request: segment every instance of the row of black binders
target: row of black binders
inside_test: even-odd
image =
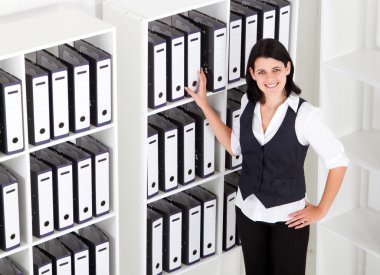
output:
[[[230,22],[229,51],[228,82],[231,83],[245,77],[249,55],[252,48],[259,39],[266,38],[273,38],[278,40],[289,50],[290,24],[290,15],[291,11],[289,2],[285,0],[233,0],[230,4]]]
[[[229,89],[227,93],[227,116],[226,123],[232,130],[235,124],[235,123],[239,123],[241,114],[241,99],[245,92],[245,86],[240,86],[240,87]],[[228,169],[236,169],[242,165],[242,155],[232,156],[226,151],[225,166]]]
[[[109,263],[110,259],[110,245],[108,236],[95,225],[91,225],[82,229],[77,233],[73,232],[51,240],[33,248],[33,269],[34,275],[69,275],[73,274],[90,275],[110,275],[110,267]]]
[[[58,139],[69,135],[69,131],[76,133],[89,130],[91,125],[100,126],[111,123],[112,106],[111,55],[106,52],[83,40],[74,41],[74,47],[67,44],[58,45],[58,57],[47,50],[36,51],[36,63],[26,58],[25,65],[29,143],[36,145],[45,143],[52,139]]]
[[[0,261],[0,274],[3,275],[22,275],[24,274],[21,267],[11,259],[7,257],[5,258],[1,258]],[[49,275],[49,272],[48,274],[45,275]]]
[[[207,90],[214,92],[223,90],[226,82],[224,69],[225,65],[226,37],[226,24],[212,17],[197,11],[189,11],[186,16],[182,14],[175,15],[155,21],[149,23],[148,44],[148,107],[154,109],[165,105],[167,101],[173,102],[182,99],[186,95],[184,87],[189,87],[195,91],[198,84],[198,71],[201,67],[204,69],[207,79]]]
[[[203,178],[213,175],[215,170],[215,137],[207,120],[201,110],[194,103],[190,103],[179,108],[174,108],[148,118],[148,136],[147,141],[148,145],[147,156],[148,157],[147,194],[148,198],[158,194],[159,190],[166,192],[178,188],[178,183],[185,185],[195,181],[195,176]]]
[[[87,221],[91,219],[108,213],[110,208],[109,193],[110,185],[109,181],[110,173],[109,148],[95,139],[89,136],[85,136],[77,139],[77,145],[70,142],[63,143],[50,148],[41,150],[30,156],[31,180],[32,206],[32,213],[33,235],[39,238],[52,234],[55,230],[63,230],[73,226],[74,222],[79,224]]]
[[[216,251],[216,207],[217,201],[215,195],[206,189],[198,186],[171,196],[165,199],[154,202],[148,205],[147,222],[147,275],[154,275],[161,274],[163,270],[167,272],[171,272],[180,268],[182,263],[188,265],[194,264],[202,258],[208,257],[214,255]]]
[[[238,172],[232,172],[234,173],[227,174],[224,179],[224,196],[223,219],[223,250],[228,251],[236,245],[240,245],[240,240],[238,236],[238,233],[236,224],[236,220],[235,203],[240,175]]]

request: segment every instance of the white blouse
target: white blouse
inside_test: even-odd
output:
[[[322,160],[328,169],[343,166],[348,166],[349,161],[340,142],[323,122],[322,113],[320,109],[311,105],[310,103],[304,102],[301,106],[296,117],[295,126],[296,135],[301,145],[310,145]],[[298,201],[274,207],[267,208],[259,201],[257,197],[253,194],[243,200],[240,190],[237,191],[236,204],[248,218],[254,221],[261,221],[271,223],[289,220],[288,214],[305,208],[305,198]],[[264,133],[262,127],[260,107],[260,102],[256,103],[254,111],[252,131],[259,143],[263,146],[273,138],[283,121],[287,110],[289,106],[296,112],[299,103],[299,99],[298,95],[291,93],[284,103],[279,106]],[[231,147],[234,154],[238,156],[241,152],[240,141],[240,123],[235,123],[231,135]],[[241,104],[241,115],[249,102],[246,94],[242,97]]]

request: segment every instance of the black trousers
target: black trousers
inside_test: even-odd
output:
[[[255,222],[246,217],[238,207],[236,207],[236,219],[238,231],[241,242],[245,265],[246,275],[305,275],[307,249],[310,229],[309,226],[299,229],[290,228],[283,222],[275,223]]]

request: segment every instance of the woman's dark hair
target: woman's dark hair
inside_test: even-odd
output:
[[[252,77],[249,71],[250,66],[254,70],[254,63],[256,59],[261,57],[266,58],[272,58],[282,62],[286,66],[289,61],[291,65],[291,69],[289,74],[286,78],[285,91],[287,98],[292,91],[297,94],[301,94],[301,89],[295,84],[293,80],[294,70],[294,66],[290,56],[288,52],[281,42],[277,40],[268,38],[259,40],[253,47],[250,54],[247,64],[246,72],[247,94],[248,99],[252,102],[260,101],[262,103],[266,102],[265,101],[264,93],[260,90],[256,82]]]

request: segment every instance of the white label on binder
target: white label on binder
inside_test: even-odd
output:
[[[191,124],[185,126],[184,129],[184,164],[183,162],[184,170],[184,183],[186,183],[192,181],[195,177],[195,123],[191,123]]]
[[[50,95],[53,99],[53,125],[54,125],[53,129],[54,137],[60,136],[68,134],[69,130],[68,107],[68,90],[67,71],[63,71],[52,74],[52,94]]]
[[[198,260],[200,257],[200,245],[201,217],[201,206],[197,206],[197,207],[192,208],[189,213],[189,226],[188,230],[189,238],[189,249],[188,253],[189,257],[189,262],[191,263]]]
[[[226,58],[226,28],[221,28],[223,29],[216,30],[214,33],[214,62],[213,66],[214,72],[214,90],[216,90],[225,87],[226,77],[225,78]]]
[[[62,168],[58,169],[57,173],[58,173],[57,179],[58,197],[58,220],[59,228],[64,228],[73,225],[73,191],[72,166],[70,165]]]
[[[158,136],[157,134],[148,138],[148,154],[147,156],[148,160],[147,167],[148,171],[147,188],[147,192],[148,196],[150,196],[157,193],[158,191],[158,169],[159,171],[158,164]]]
[[[232,128],[238,123],[239,123],[241,111],[240,109],[233,112],[232,113]],[[232,167],[235,167],[241,164],[242,162],[242,156],[240,155],[236,155],[238,156],[231,156],[232,160]]]
[[[178,156],[177,152],[178,144],[178,140],[177,129],[175,129],[165,133],[165,188],[166,190],[171,189],[177,186],[178,182],[178,178],[177,176],[178,172],[177,168],[178,164]]]
[[[182,242],[181,244],[182,238],[182,213],[180,212],[170,217],[170,221],[169,228],[170,235],[169,256],[169,269],[172,270],[177,268],[181,266],[181,248]]]
[[[37,179],[38,183],[38,201],[39,221],[40,235],[44,235],[54,230],[54,223],[53,200],[53,183],[52,172],[50,171],[45,173],[38,175]]]
[[[78,191],[78,206],[79,220],[81,221],[89,219],[92,215],[92,168],[91,157],[85,160],[78,163],[78,181],[77,185]]]
[[[154,275],[161,274],[162,272],[162,255],[163,229],[163,219],[161,218],[152,223],[152,259],[151,257],[152,263],[152,274]]]
[[[5,127],[7,147],[9,152],[17,151],[23,148],[23,117],[22,106],[21,85],[17,83],[16,85],[5,87],[4,92],[5,104],[4,109],[6,110],[5,115]]]
[[[96,273],[98,274],[105,275],[109,275],[110,273],[109,268],[109,256],[110,258],[109,251],[109,242],[107,242],[96,246]]]
[[[55,275],[70,275],[72,274],[71,265],[71,257],[64,257],[66,258],[59,259],[57,260],[56,265],[57,265],[56,268],[57,271]]]
[[[98,215],[109,211],[110,203],[109,195],[110,183],[110,179],[109,152],[96,156],[95,161],[95,190],[95,214]]]
[[[226,247],[227,249],[235,245],[235,236],[236,226],[235,205],[235,201],[236,193],[231,193],[227,198],[227,206],[226,204],[227,210],[226,233]]]
[[[111,59],[108,59],[97,62],[97,113],[98,123],[103,123],[107,122],[111,120],[112,112],[112,80]]]
[[[276,18],[275,10],[270,11],[266,12],[265,12],[263,16],[263,38],[275,38],[275,16]]]
[[[75,104],[74,109],[75,107],[75,120],[76,130],[84,129],[90,127],[90,90],[89,69],[89,65],[83,65],[74,69],[74,79],[75,79],[74,83],[75,87],[74,90]]]
[[[245,66],[241,69],[245,71],[246,73],[248,59],[252,48],[257,41],[257,26],[258,24],[257,19],[258,21],[257,15],[253,15],[246,18],[246,24],[245,43]]]
[[[74,259],[74,274],[83,275],[89,275],[89,252],[90,251],[86,250],[75,254]]]
[[[158,106],[166,102],[167,98],[167,92],[166,94],[167,89],[166,84],[167,84],[166,77],[167,79],[166,64],[166,43],[164,43],[154,47],[154,105]]]
[[[50,117],[49,108],[49,87],[48,76],[41,76],[43,77],[34,78],[32,83],[33,89],[33,107],[34,126],[33,124],[35,135],[35,141],[38,142],[48,140],[50,137],[50,124],[49,115]]]
[[[39,267],[38,274],[39,275],[53,275],[52,266],[51,262],[50,264],[49,262],[48,264],[40,268]]]
[[[203,146],[204,152],[203,157],[204,165],[203,163],[204,171],[204,175],[206,175],[210,174],[214,172],[214,159],[215,143],[214,134],[207,120],[205,118],[204,123],[204,135],[203,142],[204,142]]]
[[[3,213],[4,224],[5,246],[7,248],[14,247],[20,243],[20,235],[19,216],[19,212],[18,189],[18,183],[16,182],[4,187],[3,190],[3,208],[4,206]]]
[[[216,233],[216,200],[212,200],[204,203],[203,213],[204,211],[203,222],[204,226],[202,234],[203,234],[203,256],[207,256],[211,254],[215,253],[216,249],[215,243]]]
[[[235,21],[231,22],[230,27],[230,36],[229,41],[230,45],[229,50],[229,81],[235,80],[240,78],[241,55],[241,44],[242,38],[241,40],[242,30],[242,20],[240,19]]]
[[[174,100],[180,98],[184,96],[184,41],[184,37],[180,37],[172,40],[172,46],[171,44],[172,50],[171,64],[172,68],[172,85],[171,89],[172,93],[172,99]]]
[[[279,34],[279,41],[285,46],[288,51],[289,49],[289,39],[290,19],[290,6],[287,6],[280,9],[280,15]]]
[[[198,81],[198,70],[199,70],[201,66],[200,61],[201,63],[201,36],[200,32],[199,32],[192,34],[188,35],[187,40],[188,38],[187,45],[188,49],[187,58],[187,67],[188,67],[187,76],[188,84],[187,82],[188,87],[189,87],[194,90],[196,88]]]

